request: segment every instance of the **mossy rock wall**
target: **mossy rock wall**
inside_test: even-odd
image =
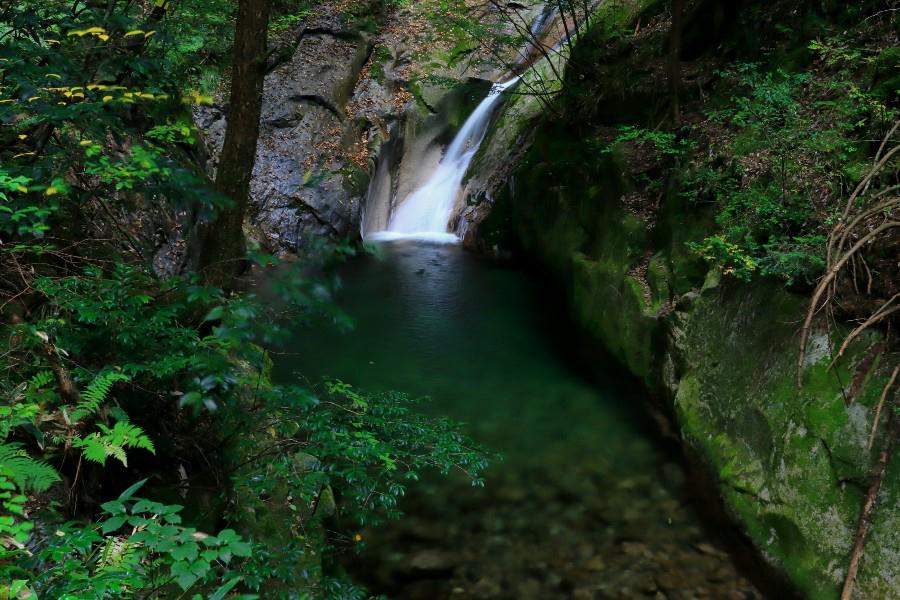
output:
[[[791,293],[777,283],[760,280],[747,284],[721,278],[685,250],[685,241],[707,232],[709,219],[668,192],[652,222],[629,212],[620,199],[630,191],[615,156],[598,156],[557,126],[543,125],[527,155],[500,192],[523,252],[540,262],[563,285],[576,320],[646,385],[689,445],[701,456],[716,480],[727,508],[765,558],[784,573],[807,598],[837,599],[844,578],[871,467],[877,452],[866,449],[875,405],[885,381],[876,367],[862,375],[840,368],[829,370],[828,339],[824,332],[814,332],[801,390],[795,384],[799,326],[808,299]],[[886,476],[864,559],[856,596],[860,598],[894,598],[900,588],[900,544],[893,534],[900,529],[900,463],[895,462]],[[872,337],[856,342],[844,364],[857,365],[878,341]],[[853,380],[858,384],[853,399],[846,396]]]

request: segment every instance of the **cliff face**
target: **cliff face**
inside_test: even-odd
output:
[[[678,242],[697,224],[688,213],[675,208],[658,222],[652,234],[644,221],[622,208],[617,191],[622,189],[613,164],[588,178],[543,152],[538,143],[507,185],[516,191],[510,217],[526,253],[542,262],[565,287],[575,319],[645,384],[680,435],[712,472],[728,509],[768,560],[783,571],[810,598],[835,598],[844,576],[864,497],[868,470],[877,454],[866,449],[874,408],[886,379],[871,372],[864,373],[851,403],[847,399],[848,382],[860,379],[860,374],[841,369],[829,371],[828,340],[824,331],[814,334],[815,351],[808,357],[802,389],[794,387],[798,324],[807,300],[768,282],[749,285],[723,281],[714,273],[696,280],[697,266],[681,255]],[[900,491],[896,463],[887,477],[866,554],[859,597],[889,597],[900,571],[896,553],[900,548],[891,533],[900,523],[895,497]],[[879,340],[873,337],[855,343],[852,352],[861,359]],[[663,243],[655,236],[669,237],[673,243]]]
[[[273,56],[265,85],[258,152],[251,187],[252,209],[246,234],[265,246],[278,252],[290,252],[318,238],[337,241],[358,239],[362,231],[383,229],[394,204],[414,190],[427,176],[471,108],[485,95],[489,83],[506,75],[498,65],[515,60],[515,51],[507,48],[494,57],[475,48],[454,49],[452,36],[444,35],[435,19],[433,2],[387,5],[379,0],[368,0],[349,9],[340,2],[322,4],[298,29],[272,42]],[[212,173],[224,136],[228,109],[221,106],[195,111],[195,119],[205,138],[210,160],[208,167]],[[543,2],[515,9],[520,18],[530,23],[546,11]],[[488,22],[500,18],[489,2],[475,2],[469,8]]]
[[[604,60],[589,67],[604,78],[586,83],[592,114],[573,114],[572,95],[561,95],[556,118],[543,118],[523,100],[514,100],[499,118],[470,179],[466,244],[499,254],[511,246],[547,268],[565,290],[575,319],[649,389],[677,435],[710,470],[727,508],[762,555],[810,598],[837,598],[846,573],[872,466],[877,460],[880,441],[867,448],[876,405],[888,377],[877,358],[882,341],[876,333],[857,339],[837,368],[829,369],[831,348],[840,343],[848,330],[814,331],[799,390],[795,383],[799,328],[809,301],[806,295],[789,291],[782,283],[756,276],[749,284],[721,275],[688,249],[687,242],[707,237],[716,225],[710,209],[687,201],[679,188],[679,167],[664,157],[646,155],[637,144],[601,153],[596,139],[613,139],[618,125],[648,118],[658,122],[667,100],[664,59],[643,47],[641,38],[666,27],[660,3],[633,4],[630,42],[612,44]],[[855,598],[892,598],[900,584],[900,546],[893,534],[900,525],[900,465],[894,460],[884,480],[865,552]],[[700,58],[685,63],[685,79],[703,95],[717,66]],[[570,84],[584,79],[574,58],[566,75]],[[713,152],[701,142],[697,154]],[[718,38],[741,34],[722,30]]]

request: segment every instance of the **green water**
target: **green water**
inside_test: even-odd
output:
[[[519,270],[493,266],[453,246],[405,241],[378,245],[375,255],[354,260],[342,270],[338,303],[357,323],[352,331],[340,334],[328,326],[301,333],[276,364],[281,376],[294,369],[313,380],[328,375],[371,390],[394,389],[432,398],[426,409],[465,422],[468,434],[505,457],[487,471],[487,488],[473,488],[460,479],[427,478],[403,503],[407,518],[364,533],[369,548],[360,557],[346,556],[346,569],[372,589],[399,598],[680,598],[757,598],[757,592],[735,569],[729,556],[705,535],[692,508],[682,468],[655,439],[643,415],[641,391],[610,361],[600,360],[579,370],[573,369],[573,330],[557,300],[541,281]]]

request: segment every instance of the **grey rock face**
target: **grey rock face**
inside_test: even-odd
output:
[[[363,34],[336,29],[318,28],[304,32],[291,59],[275,68],[266,78],[256,162],[251,185],[251,222],[266,238],[259,241],[274,251],[292,251],[313,236],[341,238],[350,237],[359,227],[361,195],[354,187],[352,175],[363,171],[344,156],[361,132],[357,124],[348,119],[344,108],[372,48],[371,38]],[[209,170],[214,171],[216,157],[222,146],[227,115],[205,108],[195,113],[195,120],[204,131],[213,160]]]
[[[341,241],[359,237],[363,231],[383,230],[395,205],[418,187],[428,176],[467,113],[486,92],[487,83],[509,75],[474,58],[445,69],[433,67],[446,48],[429,38],[427,17],[415,5],[384,13],[379,2],[368,0],[368,18],[379,22],[376,34],[352,28],[336,8],[322,5],[322,14],[312,17],[275,54],[265,84],[257,156],[251,186],[251,206],[247,231],[263,246],[278,253],[292,252],[318,237]],[[226,128],[227,109],[198,108],[193,117],[203,133],[210,175],[214,175]],[[529,20],[540,14],[544,4],[539,2],[524,10]],[[486,19],[492,5],[484,3]],[[426,73],[443,83],[429,82]],[[373,195],[365,208],[367,194]]]

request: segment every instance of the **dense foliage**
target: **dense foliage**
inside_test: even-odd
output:
[[[825,240],[842,207],[836,199],[847,195],[865,174],[870,164],[866,147],[885,135],[897,117],[897,98],[872,83],[877,54],[853,47],[850,40],[837,38],[827,42],[812,42],[809,49],[819,55],[816,64],[804,71],[764,68],[760,63],[742,63],[720,73],[724,84],[735,91],[727,106],[708,112],[711,123],[731,132],[726,142],[697,164],[686,180],[690,198],[717,203],[719,232],[692,246],[701,256],[720,265],[724,272],[746,280],[755,272],[792,282],[811,283],[821,275],[825,265]]]
[[[265,300],[248,289],[241,293],[205,286],[185,268],[185,250],[195,218],[213,214],[231,201],[216,194],[207,179],[189,111],[219,85],[231,39],[233,3],[220,0],[84,3],[58,1],[5,3],[0,13],[0,328],[9,346],[0,357],[0,596],[55,598],[188,597],[235,598],[261,592],[265,597],[357,597],[363,592],[329,573],[329,561],[339,547],[362,545],[349,534],[325,535],[324,519],[337,533],[395,515],[406,485],[426,469],[463,470],[478,484],[485,456],[448,421],[422,418],[403,394],[370,395],[335,381],[320,388],[273,383],[267,348],[303,321],[320,316],[345,321],[329,300],[326,265],[340,249],[316,249],[289,267],[257,251],[250,258],[258,270],[267,269]],[[304,7],[276,2],[275,32],[290,27]],[[214,507],[200,511],[206,488],[216,490]],[[264,521],[288,536],[275,542]]]

